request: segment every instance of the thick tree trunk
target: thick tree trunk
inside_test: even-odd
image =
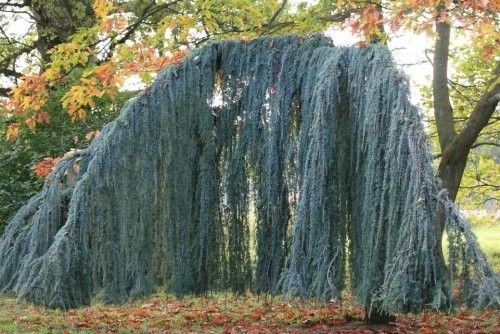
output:
[[[446,9],[442,1],[437,8],[436,29],[437,36],[435,44],[433,68],[433,92],[434,112],[441,152],[441,159],[438,170],[439,176],[442,181],[442,185],[448,192],[448,197],[454,201],[457,195],[469,153],[480,132],[487,124],[500,100],[500,85],[497,80],[500,75],[500,63],[497,67],[490,82],[490,88],[481,98],[473,110],[462,131],[457,134],[455,129],[452,106],[450,100],[447,69],[448,65],[450,36],[451,25],[443,19]],[[441,218],[438,222],[438,232],[441,237],[444,227],[444,222]]]
[[[446,148],[448,144],[456,136],[456,131],[454,126],[453,113],[449,95],[448,81],[448,67],[449,51],[450,33],[451,27],[447,22],[440,20],[440,16],[444,13],[445,7],[441,4],[437,9],[439,14],[435,22],[437,36],[434,49],[433,70],[433,80],[432,84],[433,92],[434,113],[441,152]],[[459,182],[465,166],[452,165],[441,173],[441,167],[439,170],[439,175],[442,180],[445,179],[449,182],[443,182],[443,187],[449,191],[454,188],[455,197],[458,189]],[[436,224],[436,230],[437,240],[442,240],[445,224],[445,220],[444,207],[439,207]],[[443,274],[447,273],[446,266],[441,241],[436,246],[441,259],[440,263]],[[456,176],[460,173],[460,177]]]
[[[455,200],[457,195],[461,180],[470,150],[482,129],[486,126],[500,100],[500,84],[497,79],[500,75],[500,63],[497,67],[494,77],[491,81],[490,90],[484,93],[472,112],[463,129],[459,134],[455,135],[442,151],[441,159],[438,170],[444,188],[448,189],[448,195],[451,200]],[[438,134],[440,130],[438,126]]]
[[[490,89],[482,96],[472,112],[463,129],[458,134],[455,130],[453,112],[449,94],[447,69],[449,56],[450,33],[451,27],[443,18],[446,10],[443,2],[437,7],[436,30],[437,36],[435,44],[433,68],[433,92],[434,112],[441,151],[441,158],[438,170],[438,174],[442,182],[443,188],[447,190],[449,199],[455,201],[466,165],[469,153],[480,132],[487,124],[500,100],[500,85],[498,81],[500,73],[500,65],[498,65],[490,83]],[[440,207],[436,224],[436,231],[438,240],[442,240],[445,224],[444,208]],[[442,261],[442,268],[447,273],[441,243],[437,245]]]
[[[92,26],[95,22],[95,18],[92,6],[93,1],[89,0],[78,1],[70,0],[48,0],[44,1],[28,1],[29,9],[36,21],[36,27],[38,36],[37,45],[38,49],[44,64],[51,60],[48,51],[57,45],[64,42],[80,28]]]

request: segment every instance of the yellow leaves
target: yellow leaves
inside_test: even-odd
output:
[[[95,13],[98,18],[103,18],[107,16],[111,11],[113,9],[113,5],[111,1],[107,0],[95,0],[93,5],[93,9]]]
[[[54,67],[50,67],[44,72],[45,78],[48,82],[53,82],[60,78],[61,74],[59,68]]]
[[[476,23],[474,27],[473,34],[473,40],[474,44],[482,49],[482,57],[488,60],[491,59],[495,55],[500,56],[499,49],[500,51],[500,32],[496,28],[495,23],[490,20],[483,19]]]
[[[62,70],[69,71],[78,65],[86,65],[89,59],[90,53],[86,46],[72,41],[67,43],[62,43],[58,45],[51,50],[51,58],[50,67],[53,69],[54,74]],[[52,77],[53,73],[50,73]]]
[[[86,43],[92,36],[94,31],[90,28],[79,31],[66,43],[62,43],[50,50],[51,57],[51,61],[45,71],[40,74],[30,74],[25,76],[17,86],[11,90],[9,104],[14,113],[24,117],[24,124],[34,133],[37,123],[48,123],[50,119],[49,114],[41,110],[45,105],[49,99],[49,93],[48,88],[64,82],[66,74],[79,66],[87,65],[90,55],[90,51]],[[76,101],[72,103],[66,102],[66,103],[78,118],[83,118],[85,113],[80,110],[76,110],[77,106],[82,103],[83,97],[79,97],[80,101]],[[8,139],[15,139],[19,132],[19,125],[7,133]],[[71,94],[76,95],[80,94],[78,86]]]
[[[12,106],[15,110],[15,112],[20,114],[32,111],[39,111],[45,104],[48,98],[48,94],[44,75],[32,74],[24,77],[20,83],[15,87],[14,87],[10,93]]]
[[[45,105],[49,97],[47,89],[47,83],[44,74],[34,74],[25,76],[19,84],[11,90],[8,105],[15,115],[16,114],[25,117],[24,123],[28,127],[30,131],[34,132],[37,123],[48,123],[50,119],[49,113],[41,110]],[[19,135],[21,125],[20,121],[12,124],[7,128],[6,136],[7,140],[14,141]]]
[[[62,98],[62,106],[67,109],[70,116],[73,121],[78,119],[82,120],[85,119],[86,113],[86,109],[91,108],[95,108],[95,103],[94,99],[102,97],[106,91],[100,88],[95,80],[86,78],[82,78],[78,85],[73,86]]]
[[[69,90],[63,97],[61,101],[63,108],[67,109],[72,121],[85,119],[87,110],[96,108],[96,100],[103,97],[106,94],[110,96],[114,96],[116,92],[117,78],[115,74],[116,70],[112,62],[108,62],[85,71],[77,84],[72,86]]]
[[[478,35],[487,36],[494,35],[492,36],[497,35],[498,37],[498,33],[492,23],[490,22],[484,21],[480,21],[475,27],[474,32]]]
[[[7,126],[6,136],[7,140],[11,141],[15,141],[18,138],[20,129],[20,123],[16,122],[16,123],[9,124],[8,128]]]
[[[198,22],[195,18],[189,15],[178,15],[176,18],[176,24],[178,32],[178,38],[181,43],[186,43],[188,42],[188,38],[192,28],[195,27]],[[212,21],[210,20],[205,20],[205,25],[210,23]],[[203,12],[206,14],[207,10]]]

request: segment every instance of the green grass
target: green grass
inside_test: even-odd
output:
[[[500,272],[500,224],[495,224],[491,225],[473,225],[472,229],[477,238],[477,240],[488,261],[492,267],[496,272]],[[446,258],[448,253],[447,244],[447,239],[446,234],[443,238],[443,248]]]
[[[492,226],[474,226],[473,230],[476,235],[481,248],[487,257],[490,263],[496,272],[500,272],[500,223]]]

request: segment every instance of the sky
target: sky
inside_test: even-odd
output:
[[[393,37],[389,41],[388,46],[396,63],[410,78],[411,94],[412,103],[420,105],[420,86],[429,84],[432,73],[432,68],[431,64],[426,57],[425,49],[433,49],[432,40],[428,38],[425,34],[417,34],[405,31]],[[329,29],[324,33],[333,40],[334,44],[340,46],[349,46],[355,44],[358,40],[349,30]]]

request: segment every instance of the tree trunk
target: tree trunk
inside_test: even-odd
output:
[[[89,0],[78,1],[70,0],[47,0],[43,1],[32,1],[28,2],[30,11],[35,19],[38,38],[37,43],[37,48],[45,65],[50,59],[50,55],[48,51],[58,44],[65,42],[81,27],[91,27],[95,22],[95,18],[92,6],[93,1]]]
[[[441,159],[438,170],[444,188],[448,190],[448,196],[453,202],[456,198],[469,153],[474,143],[482,129],[486,126],[500,100],[500,83],[497,81],[500,76],[500,64],[499,64],[491,81],[490,90],[483,94],[479,101],[474,108],[462,131],[459,134],[455,135],[442,151]],[[438,134],[440,130],[438,126]]]
[[[442,187],[447,190],[449,199],[455,202],[466,165],[469,153],[480,132],[487,124],[500,100],[500,85],[498,81],[500,73],[500,63],[497,67],[490,82],[490,89],[484,93],[474,108],[463,129],[457,134],[454,124],[453,110],[450,100],[447,69],[449,56],[450,30],[450,24],[444,19],[446,8],[443,1],[437,7],[438,14],[436,18],[436,31],[437,35],[435,44],[433,68],[433,92],[434,112],[441,153],[441,158],[438,170],[438,175],[442,182]],[[442,240],[445,224],[444,208],[440,207],[437,217],[436,230],[438,240]],[[447,273],[441,242],[438,243],[438,251],[441,256],[442,269]]]
[[[396,319],[395,315],[382,311],[374,310],[376,309],[370,311],[367,306],[366,308],[365,306],[365,316],[364,321],[369,324],[386,324],[392,322],[394,322]]]

